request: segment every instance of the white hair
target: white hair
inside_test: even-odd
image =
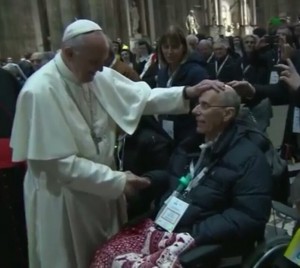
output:
[[[234,108],[236,113],[234,114],[237,115],[238,115],[240,109],[241,103],[241,99],[237,92],[230,87],[228,86],[226,86],[227,90],[226,89],[222,92],[221,93],[221,101],[222,105]]]
[[[229,44],[229,43],[226,39],[220,38],[219,39],[215,41],[214,45],[220,45],[227,49],[230,47]]]
[[[203,45],[207,46],[212,47],[213,44],[211,40],[206,39],[202,39],[201,41],[200,39],[199,45]]]

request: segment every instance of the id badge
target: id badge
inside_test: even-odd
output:
[[[297,107],[294,108],[293,121],[293,133],[295,133],[300,134],[300,109]]]
[[[155,221],[156,224],[161,227],[167,231],[171,233],[176,227],[178,223],[186,211],[189,205],[189,204],[178,198],[174,196],[173,196],[169,198],[167,203],[163,210],[159,213],[159,215]]]
[[[174,139],[174,122],[169,120],[163,120],[162,122],[162,126],[163,128],[172,139]]]
[[[277,84],[279,81],[279,75],[277,71],[272,71],[270,77],[270,79],[269,84],[272,85]]]

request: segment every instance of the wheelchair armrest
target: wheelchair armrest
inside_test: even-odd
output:
[[[294,220],[300,220],[300,216],[297,210],[293,208],[287,206],[281,203],[276,201],[272,201],[272,206],[274,210],[291,218]]]
[[[209,267],[206,265],[212,264],[219,261],[221,257],[221,253],[222,247],[221,245],[204,245],[202,246],[198,246],[186,252],[179,256],[179,260],[181,264],[184,267],[193,267],[197,264],[197,267],[202,267],[201,264],[204,267]]]

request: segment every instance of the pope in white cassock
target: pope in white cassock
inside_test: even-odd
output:
[[[63,36],[61,52],[50,62],[33,75],[25,85],[19,96],[11,141],[14,161],[27,161],[28,169],[24,184],[26,216],[28,234],[30,267],[35,268],[87,268],[97,247],[115,234],[126,220],[126,209],[125,196],[134,190],[146,187],[151,183],[146,179],[138,177],[132,174],[115,171],[114,152],[117,126],[127,133],[132,134],[135,130],[142,114],[183,113],[189,111],[189,102],[183,96],[190,98],[198,96],[202,90],[201,85],[193,87],[177,87],[151,90],[145,82],[133,82],[114,71],[103,66],[108,53],[108,42],[99,25],[89,20],[78,20],[67,27]]]

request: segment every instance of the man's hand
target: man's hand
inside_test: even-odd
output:
[[[281,64],[275,66],[284,70],[280,73],[280,80],[281,80],[288,84],[288,85],[291,89],[295,91],[299,89],[300,87],[300,77],[294,65],[290,59],[287,59],[287,65]]]
[[[224,83],[217,80],[204,80],[194,86],[188,87],[185,88],[185,93],[187,98],[191,99],[200,97],[205,91],[213,89],[214,90],[219,92],[224,90],[225,89],[225,85]]]
[[[261,38],[257,37],[258,39],[257,44],[256,42],[255,49],[258,50],[259,50],[269,45],[266,41],[266,38],[264,36]]]
[[[287,42],[285,37],[280,37],[279,40],[280,55],[280,59],[281,61],[285,61],[293,56],[296,50],[288,43]]]
[[[255,93],[255,89],[249,82],[245,81],[231,81],[231,82],[227,84],[232,87],[240,96],[241,97],[246,99],[250,99],[254,97]]]
[[[125,172],[127,176],[126,179],[126,183],[124,189],[124,194],[128,197],[130,197],[134,195],[140,190],[144,189],[150,186],[151,183],[149,179],[142,177],[137,176],[130,172]]]

